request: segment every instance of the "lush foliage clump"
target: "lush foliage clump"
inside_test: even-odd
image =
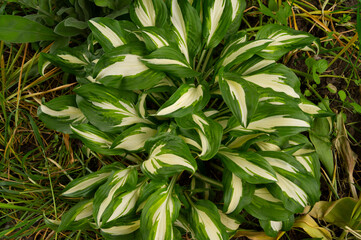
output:
[[[309,34],[278,25],[264,25],[254,37],[245,31],[238,31],[246,1],[216,0],[167,0],[135,0],[130,9],[130,20],[116,20],[108,18],[95,18],[88,21],[91,31],[87,43],[77,47],[61,49],[53,54],[42,54],[39,66],[41,73],[51,63],[76,76],[79,85],[74,89],[75,95],[61,96],[41,105],[38,110],[39,117],[51,128],[66,133],[81,140],[91,151],[106,155],[122,156],[124,161],[105,166],[101,170],[71,181],[62,194],[64,197],[84,199],[63,215],[57,231],[98,228],[105,237],[156,239],[178,239],[186,232],[196,239],[228,239],[235,233],[247,213],[257,218],[267,234],[273,236],[292,227],[295,214],[303,211],[305,206],[314,204],[320,197],[319,184],[320,172],[318,159],[311,143],[300,133],[309,130],[315,117],[322,115],[321,109],[304,99],[300,91],[300,81],[290,69],[276,61],[291,50],[317,51],[318,40]]]

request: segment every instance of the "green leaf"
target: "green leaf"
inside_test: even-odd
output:
[[[194,159],[191,154],[189,149],[187,145],[180,137],[173,135],[169,133],[164,133],[150,139],[146,142],[145,147],[149,154],[148,159],[143,162],[141,166],[141,171],[145,174],[150,178],[168,177],[181,172],[184,170],[187,170],[193,173],[197,170],[197,165]]]
[[[134,213],[136,209],[136,204],[141,190],[144,186],[144,182],[142,182],[137,185],[135,189],[130,190],[123,193],[118,196],[114,197],[110,204],[107,206],[102,216],[102,221],[104,224],[110,222],[111,222],[128,215]]]
[[[167,24],[168,16],[168,12],[165,3],[161,0],[135,0],[131,6],[130,10],[130,14],[132,21],[136,23],[139,27],[145,27],[152,26],[161,27]]]
[[[74,135],[74,137],[80,139],[87,147],[93,151],[103,154],[108,155],[116,155],[123,152],[121,151],[123,150],[115,149],[110,149],[111,146],[114,140],[114,136],[106,133],[100,130],[94,126],[89,124],[79,124],[77,125],[71,125],[71,129]]]
[[[252,197],[254,193],[255,189],[254,185],[250,184],[238,177],[233,173],[226,169],[223,173],[223,177],[224,195],[224,202],[223,211],[227,214],[236,213],[240,213],[242,209],[252,201]]]
[[[110,224],[106,224],[100,229],[103,236],[107,239],[118,239],[120,238],[126,240],[138,239],[139,238],[136,238],[140,236],[136,235],[137,231],[140,227],[140,220],[138,219],[129,219],[125,218],[120,221],[118,221],[115,223]]]
[[[57,229],[57,231],[72,230],[80,229],[88,226],[89,221],[88,217],[92,217],[93,213],[93,199],[88,199],[90,200],[85,200],[78,203],[69,210],[62,216],[60,225]]]
[[[345,92],[346,91],[341,90],[337,92],[339,93],[338,94],[339,96],[341,101],[344,102],[345,102],[347,96]]]
[[[276,182],[277,180],[275,172],[270,165],[264,158],[257,154],[252,152],[240,152],[231,150],[224,147],[225,148],[221,148],[218,154],[219,157],[227,168],[229,170],[236,175],[236,176],[249,183],[255,184],[268,183]]]
[[[196,88],[194,84],[182,84],[177,90],[159,109],[157,113],[158,116],[175,117],[182,117],[194,112],[200,111],[208,102],[210,98],[209,92],[205,85],[198,85]]]
[[[245,80],[239,75],[234,73],[225,73],[219,77],[219,86],[224,100],[232,112],[234,116],[236,116],[238,120],[242,125],[246,127],[250,121],[257,107],[258,103],[258,93],[256,87],[252,84]]]
[[[135,168],[129,166],[128,168],[120,170],[114,172],[112,176],[109,177],[107,182],[100,187],[95,193],[93,206],[94,206],[93,214],[96,224],[100,227],[103,223],[104,225],[109,217],[109,212],[106,220],[104,218],[108,208],[113,204],[114,198],[118,197],[122,193],[123,193],[127,190],[135,189],[134,188],[137,182],[137,178],[138,174]],[[128,197],[137,193],[137,191],[131,191],[130,194],[128,192]]]
[[[175,239],[173,225],[178,216],[181,205],[179,199],[173,193],[174,182],[175,178],[169,185],[167,189],[160,189],[151,195],[147,201],[141,214],[141,224],[140,228],[142,235],[143,239],[153,240],[154,239],[165,239],[170,240]]]
[[[218,63],[218,68],[222,67],[221,66],[225,67],[225,71],[230,69],[234,66],[243,62],[244,62],[249,59],[257,53],[268,46],[269,44],[273,42],[273,40],[271,39],[265,39],[243,42],[244,37],[239,39],[231,42],[224,48],[222,55]]]
[[[168,73],[177,77],[185,78],[198,76],[200,73],[193,70],[191,66],[188,63],[183,54],[176,49],[170,47],[164,46],[154,51],[149,55],[142,58],[143,63],[150,68],[158,71],[162,71]]]
[[[104,17],[102,18],[94,18],[89,21],[89,26],[95,38],[100,44],[103,48],[105,52],[111,51],[112,49],[138,40],[135,35],[132,34],[131,31],[137,29],[133,23],[126,21],[119,21]]]
[[[259,221],[261,226],[268,236],[275,237],[278,235],[279,231],[286,231],[290,230],[293,225],[294,221],[294,216],[292,215],[291,214],[290,219],[283,221],[277,221],[261,220]]]
[[[180,50],[186,58],[187,62],[191,65],[193,64],[193,57],[200,51],[202,30],[201,21],[197,12],[190,4],[188,1],[174,0],[167,0],[167,4],[169,9],[170,15],[170,20],[173,26],[173,30],[176,35],[178,46]]]
[[[70,126],[72,124],[86,123],[87,121],[84,115],[77,106],[75,99],[75,95],[65,95],[56,98],[44,104],[41,104],[38,109],[38,116],[45,124],[49,128],[68,134],[72,133]]]
[[[217,46],[226,34],[231,23],[232,19],[232,12],[233,10],[231,0],[204,0],[203,17],[203,36],[205,43],[205,47],[209,49],[209,48],[213,48]]]
[[[59,36],[50,29],[38,23],[19,16],[7,15],[2,15],[0,18],[0,40],[16,43],[21,43],[42,41],[49,40],[55,40]]]
[[[214,240],[218,239],[220,240],[229,239],[225,226],[222,224],[218,210],[216,206],[211,202],[207,200],[199,200],[196,204],[192,204],[191,212],[189,218],[190,225],[195,235],[195,239],[202,240],[214,239]]]
[[[138,43],[133,43],[118,47],[104,54],[99,60],[95,66],[93,76],[97,81],[107,86],[124,90],[134,90],[151,88],[164,78],[165,74],[148,68],[147,66],[142,63],[141,58],[145,53],[144,46]]]
[[[123,149],[127,151],[134,152],[138,152],[143,150],[144,149],[144,145],[147,140],[155,135],[156,135],[157,131],[154,126],[152,128],[150,125],[140,124],[136,124],[136,125],[129,128],[124,131],[115,139],[113,143],[112,148],[117,149]]]
[[[79,107],[91,123],[103,131],[110,132],[119,132],[125,127],[140,123],[153,124],[150,120],[142,118],[137,112],[133,103],[128,100],[131,93],[124,91],[120,91],[96,84],[86,84],[74,90],[78,95],[77,102]]]
[[[54,31],[55,33],[61,36],[68,37],[74,36],[78,35],[82,33],[82,31],[75,27],[71,26],[65,26],[67,25],[65,24],[69,22],[68,18],[60,22],[55,26]]]
[[[92,196],[98,187],[105,182],[107,178],[111,175],[113,170],[117,169],[121,169],[122,167],[119,163],[115,163],[104,167],[100,170],[96,172],[87,175],[76,179],[69,183],[65,189],[63,191],[62,196],[69,197],[87,197]]]
[[[256,189],[251,203],[249,205],[245,206],[245,210],[250,214],[255,217],[261,220],[281,221],[289,219],[292,214],[289,210],[285,209],[283,204],[281,200],[275,197],[265,188]]]
[[[170,45],[169,38],[170,38],[169,33],[167,33],[164,29],[160,28],[152,27],[144,27],[142,28],[141,29],[141,34],[143,38],[144,43],[145,43],[148,50],[153,51],[159,48]]]
[[[195,129],[198,135],[201,142],[201,152],[199,155],[200,159],[204,160],[208,160],[212,158],[217,154],[222,138],[223,130],[221,125],[215,121],[210,118],[206,117],[201,111],[200,113],[190,114],[182,118],[176,119],[178,125],[183,128],[188,129]]]
[[[333,176],[334,168],[334,160],[332,148],[331,137],[332,127],[329,122],[327,118],[323,117],[324,118],[315,118],[313,122],[311,130],[309,134],[311,140],[315,148],[320,161],[321,161],[327,172],[329,177]]]
[[[309,46],[314,43],[318,49],[320,40],[310,34],[305,32],[295,30],[290,28],[286,26],[282,26],[273,24],[265,24],[257,34],[256,39],[260,40],[261,39],[269,39],[274,40],[267,47],[257,54],[262,57],[268,59],[277,60],[283,56],[283,55],[292,50],[298,49],[302,49]]]

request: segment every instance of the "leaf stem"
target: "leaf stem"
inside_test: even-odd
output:
[[[219,182],[215,180],[205,176],[197,172],[193,174],[196,178],[200,179],[213,185],[220,188],[224,188],[223,187],[222,183]]]
[[[212,54],[213,50],[213,48],[212,48],[210,49],[209,49],[204,63],[203,64],[201,72],[203,73],[205,70],[209,60]]]
[[[200,57],[199,61],[197,65],[196,70],[198,72],[202,63],[203,59],[205,55],[206,51],[204,48],[203,50]]]

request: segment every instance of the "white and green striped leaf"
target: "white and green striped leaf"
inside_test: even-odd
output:
[[[118,197],[121,194],[128,190],[134,189],[137,181],[138,174],[135,168],[129,167],[118,171],[115,171],[111,177],[109,177],[108,181],[99,188],[96,192],[94,198],[94,202],[93,204],[94,208],[93,215],[97,226],[101,227],[101,225],[106,223],[106,220],[111,216],[107,216],[107,219],[104,219],[104,215],[107,209],[111,206],[114,201],[114,198]]]
[[[268,24],[263,26],[257,34],[256,39],[272,39],[273,41],[270,45],[257,54],[264,58],[268,59],[277,60],[289,51],[297,49],[302,49],[310,46],[314,43],[318,51],[319,45],[319,39],[318,39],[310,34],[305,32],[295,30],[288,27],[274,24]]]
[[[222,211],[223,210],[218,209],[218,214],[219,212],[221,222],[226,228],[227,233],[230,234],[234,234],[238,229],[241,223],[238,219],[231,217]]]
[[[211,202],[207,200],[201,200],[196,203],[192,204],[191,211],[189,219],[190,225],[195,235],[195,239],[200,240],[222,240],[229,239],[225,226],[222,224],[220,216],[217,207]]]
[[[145,43],[148,50],[153,51],[159,48],[165,47],[170,45],[169,38],[170,38],[169,33],[167,33],[164,29],[152,27],[143,27],[145,28],[141,28],[141,32],[143,39],[144,43]]]
[[[198,76],[200,73],[194,71],[181,52],[174,48],[168,46],[164,46],[154,51],[150,54],[142,58],[142,62],[148,67],[154,70],[161,71],[165,72],[171,75],[178,77],[185,78]]]
[[[276,63],[276,61],[275,60],[271,60],[265,59],[256,55],[241,64],[239,66],[235,71],[240,74],[243,75],[252,75],[252,73],[256,72],[265,68],[271,65]]]
[[[112,50],[112,49],[132,42],[137,41],[137,39],[134,35],[130,33],[131,30],[135,30],[136,26],[132,23],[128,21],[119,21],[109,18],[104,17],[100,18],[94,18],[88,21],[89,25],[94,37],[99,43],[106,52]]]
[[[132,21],[136,23],[139,27],[145,27],[154,26],[161,27],[167,23],[168,14],[167,9],[165,3],[161,0],[135,0],[131,6],[130,10],[130,14]]]
[[[188,1],[176,0],[167,0],[168,7],[170,12],[170,20],[173,26],[173,30],[176,35],[178,46],[180,50],[183,54],[190,65],[192,65],[193,58],[198,52],[200,48],[202,31],[201,21],[197,12],[190,4]]]
[[[160,108],[157,113],[157,116],[176,117],[182,117],[187,115],[193,112],[199,111],[208,103],[210,96],[207,88],[203,85],[198,85],[197,87],[193,84],[182,84],[177,90]]]
[[[294,215],[291,215],[288,220],[281,221],[263,220],[259,220],[261,226],[267,235],[273,237],[277,237],[277,236],[279,233],[279,231],[288,231],[293,227],[294,221]]]
[[[85,200],[80,202],[74,206],[69,210],[62,216],[60,225],[57,229],[57,231],[61,231],[68,230],[77,229],[81,228],[89,223],[89,219],[88,218],[92,217],[93,213],[93,199],[89,199],[91,200]]]
[[[269,183],[276,182],[277,180],[276,174],[271,166],[264,158],[257,154],[253,152],[240,152],[228,149],[224,147],[225,148],[221,148],[218,154],[219,157],[227,168],[229,170],[244,181],[254,184]]]
[[[315,178],[311,175],[298,172],[296,173],[279,168],[275,168],[278,181],[272,184],[269,184],[267,187],[272,194],[283,201],[285,208],[293,212],[298,213],[302,212],[305,206],[314,204],[320,196],[319,184]]]
[[[225,36],[232,21],[233,10],[231,0],[204,0],[203,17],[203,36],[205,43],[206,48],[212,48],[216,47]],[[237,8],[236,6],[233,7]]]
[[[247,4],[245,0],[231,0],[231,6],[232,12],[231,16],[232,22],[228,29],[226,36],[232,36],[235,32],[239,30],[242,18],[243,17],[243,13],[245,9]]]
[[[142,211],[141,216],[141,224],[140,228],[142,235],[143,239],[150,240],[156,239],[159,240],[171,240],[175,239],[173,225],[179,214],[181,204],[177,196],[173,192],[174,183],[175,177],[166,189],[160,189],[151,195],[147,201]]]
[[[153,180],[148,183],[145,183],[145,186],[141,189],[138,201],[137,206],[136,212],[139,213],[144,207],[147,201],[153,193],[161,189],[166,189],[167,187],[168,182],[166,181],[157,181],[153,179]]]
[[[44,76],[46,68],[50,65],[50,63],[58,67],[60,67],[63,71],[68,72],[74,74],[78,76],[84,76],[84,67],[90,64],[89,57],[87,52],[83,46],[78,47],[70,48],[64,48],[56,50],[53,54],[44,53],[42,52],[39,59],[38,70],[40,74]]]
[[[251,75],[243,76],[243,79],[252,83],[256,85],[261,89],[269,89],[276,93],[283,93],[287,95],[292,98],[300,98],[300,84],[299,80],[295,74],[289,69],[283,65],[279,64],[272,64],[265,68],[254,72],[253,71]]]
[[[107,206],[102,216],[102,221],[105,225],[105,223],[114,221],[119,218],[126,216],[135,212],[136,210],[136,204],[138,200],[141,189],[144,187],[144,182],[142,182],[137,185],[137,187],[131,190],[125,192],[116,197],[114,197],[110,204]]]
[[[89,121],[91,123],[99,128],[100,130],[108,132],[119,132],[125,127],[140,123],[153,124],[150,120],[142,118],[137,112],[134,104],[130,101],[132,97],[132,93],[120,91],[96,84],[86,84],[74,90],[78,95],[77,100],[78,105]]]
[[[224,203],[223,210],[225,214],[238,213],[247,205],[251,202],[253,194],[255,189],[254,185],[250,184],[243,180],[233,173],[225,169],[223,175],[224,197]]]
[[[141,124],[136,124],[136,125],[129,128],[124,131],[115,139],[113,143],[112,148],[117,149],[122,149],[126,151],[134,152],[138,152],[144,150],[144,145],[147,140],[152,137],[157,133],[157,130],[149,125]]]
[[[241,125],[246,127],[250,121],[253,115],[256,110],[258,103],[258,93],[256,87],[251,84],[243,79],[240,75],[233,73],[225,73],[219,77],[219,86],[222,92],[222,96],[228,107],[229,107],[233,114],[237,118]]]
[[[161,178],[174,175],[175,174],[187,170],[193,173],[197,170],[197,165],[187,145],[181,138],[170,133],[163,133],[151,139],[146,142],[145,147],[149,154],[148,159],[143,162],[141,166],[142,172],[151,178]]]
[[[222,138],[223,133],[223,129],[221,125],[215,121],[207,117],[201,112],[198,113],[190,114],[182,118],[176,119],[177,123],[181,128],[190,129],[194,129],[197,133],[199,137],[201,144],[201,152],[199,155],[200,159],[204,160],[208,160],[212,158],[218,151]]]
[[[287,220],[293,213],[285,208],[282,201],[280,199],[276,198],[265,188],[260,188],[255,190],[252,201],[249,205],[245,206],[245,210],[250,214],[255,217],[261,220],[282,221]]]
[[[130,44],[124,45],[116,48],[102,55],[98,62],[96,64],[94,68],[93,76],[96,82],[101,83],[107,86],[124,90],[130,90],[147,89],[155,85],[166,76],[165,74],[148,68],[141,60],[142,56],[146,53],[144,45],[135,42]]]
[[[137,230],[139,230],[140,226],[140,220],[138,219],[124,219],[124,220],[114,223],[110,224],[106,224],[100,228],[102,234],[106,239],[119,238],[126,240],[138,239]]]
[[[224,52],[225,50],[224,56],[220,59],[218,63],[220,68],[222,65],[227,70],[231,69],[234,66],[243,62],[244,62],[249,59],[257,53],[268,46],[274,40],[268,39],[257,40],[251,41],[243,42],[241,37],[238,41],[234,41],[230,42],[230,46],[226,46]]]
[[[99,186],[105,182],[106,182],[107,178],[111,175],[113,170],[118,170],[124,167],[117,163],[115,163],[104,167],[100,170],[96,172],[87,175],[76,179],[69,183],[62,193],[62,196],[69,197],[73,197],[77,198],[82,197],[87,197],[92,196]]]
[[[88,122],[84,115],[81,111],[77,106],[75,99],[75,95],[65,95],[56,98],[46,103],[40,105],[38,109],[37,115],[45,124],[49,128],[68,134],[72,133],[70,126],[72,124],[76,125],[77,124],[84,123]]]

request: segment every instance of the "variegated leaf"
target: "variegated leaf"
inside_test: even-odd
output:
[[[208,102],[210,98],[209,92],[207,88],[203,85],[198,85],[197,87],[193,84],[182,84],[177,90],[160,108],[157,113],[158,116],[177,117],[182,117],[187,115],[193,112],[200,111]]]
[[[245,210],[250,214],[255,217],[262,220],[283,221],[288,219],[294,214],[285,208],[282,201],[280,199],[276,198],[265,188],[256,189],[251,203],[249,205],[245,206]]]
[[[231,150],[224,147],[219,150],[218,155],[219,157],[227,168],[229,170],[244,181],[254,184],[269,183],[276,182],[277,180],[275,172],[270,165],[264,158],[257,154],[253,152],[240,152]]]
[[[189,219],[190,225],[194,233],[197,240],[222,240],[229,239],[225,226],[222,224],[221,219],[216,206],[211,202],[207,200],[201,200],[196,203],[192,205],[191,211]]]
[[[183,128],[188,129],[195,129],[199,136],[201,143],[201,152],[199,155],[200,159],[204,160],[208,160],[212,158],[218,151],[222,138],[223,130],[221,125],[215,121],[207,117],[201,112],[198,113],[190,114],[182,118],[176,119],[178,125]]]
[[[96,84],[86,84],[74,90],[78,95],[77,102],[79,107],[91,123],[99,128],[100,130],[108,132],[118,132],[124,129],[124,127],[140,123],[153,124],[150,120],[142,118],[137,112],[134,105],[130,100],[132,99],[132,93],[130,92],[120,91]]]
[[[113,143],[112,148],[117,149],[123,149],[130,152],[134,151],[138,152],[143,150],[144,149],[144,145],[147,140],[152,137],[157,133],[157,130],[149,125],[141,124],[137,124],[134,126],[129,128],[124,131],[115,139]]]
[[[320,175],[320,164],[317,153],[313,150],[315,149],[305,149],[301,148],[301,149],[297,151],[294,153],[293,154],[298,162],[305,168],[307,172],[311,173],[316,179],[319,179]]]
[[[235,32],[239,30],[241,22],[243,15],[243,13],[245,9],[247,4],[245,0],[231,0],[232,16],[232,22],[228,29],[228,31],[226,37],[228,36],[232,36]]]
[[[137,231],[140,227],[140,221],[139,219],[129,218],[124,218],[120,221],[118,221],[114,223],[109,224],[105,224],[100,228],[102,235],[106,238],[104,239],[109,239],[120,238],[126,240],[139,239],[139,234],[138,236],[139,231]]]
[[[218,214],[219,212],[221,222],[226,228],[227,233],[232,234],[234,234],[238,229],[241,223],[239,220],[224,213],[222,210],[218,209]]]
[[[84,123],[88,122],[84,115],[81,111],[77,106],[75,99],[75,95],[65,95],[56,98],[44,104],[40,105],[37,112],[38,116],[45,124],[49,128],[68,134],[72,133],[70,126],[72,124],[76,125],[77,124]]]
[[[146,142],[145,147],[149,154],[148,159],[142,163],[141,167],[142,171],[146,175],[151,178],[167,177],[183,171],[183,170],[187,170],[193,173],[197,170],[197,165],[194,159],[191,154],[189,149],[187,145],[181,138],[170,133],[164,133],[158,135],[155,137],[150,139]]]
[[[252,75],[243,76],[243,80],[244,79],[256,85],[262,89],[270,89],[277,93],[283,93],[293,98],[300,98],[300,83],[298,77],[289,69],[285,66],[280,64],[272,64],[267,67],[262,69],[258,71],[252,72]]]
[[[256,87],[243,79],[240,75],[233,73],[225,73],[219,77],[219,86],[221,90],[223,99],[232,112],[234,116],[236,116],[241,125],[247,127],[247,126],[253,115],[256,110],[258,103],[258,93]]]
[[[136,23],[139,27],[145,27],[152,26],[161,27],[166,24],[166,23],[168,16],[168,12],[165,3],[161,0],[135,0],[131,6],[130,10],[130,14],[132,21]]]
[[[138,40],[131,32],[132,30],[136,30],[136,26],[132,23],[128,21],[119,21],[109,18],[103,17],[101,18],[94,18],[89,21],[89,26],[95,38],[106,52],[112,50],[112,49]]]
[[[226,146],[231,149],[235,149],[239,148],[244,149],[248,149],[250,145],[256,142],[256,144],[260,141],[264,139],[268,139],[269,138],[268,134],[262,133],[249,133],[245,132],[245,133],[241,135],[237,135],[236,137],[232,137],[227,143]]]
[[[241,41],[242,37],[241,39],[235,42],[230,42],[231,46],[226,46],[224,52],[225,50],[224,56],[219,60],[218,65],[219,69],[222,65],[227,70],[231,69],[234,66],[243,62],[244,62],[249,59],[257,53],[268,46],[274,40],[268,39],[266,39],[250,41],[245,42]]]
[[[154,70],[161,71],[168,73],[177,77],[185,78],[198,76],[201,73],[194,71],[181,52],[174,48],[168,46],[164,46],[154,51],[149,55],[142,58],[142,62],[148,67]]]
[[[252,119],[246,128],[242,127],[239,122],[235,118],[231,118],[228,124],[226,132],[230,130],[233,135],[244,135],[244,133],[257,133],[262,132],[276,134],[280,136],[288,136],[296,134],[309,129],[310,125],[310,118],[303,113],[295,103],[293,107],[292,104],[274,104],[271,102],[263,101],[265,102],[259,102],[258,107]]]
[[[305,206],[314,204],[320,196],[319,184],[317,180],[310,175],[298,172],[293,172],[289,170],[288,171],[281,168],[275,168],[277,172],[276,174],[277,178],[277,182],[267,185],[267,187],[272,194],[283,201],[285,208],[293,212],[298,213],[302,212]]]
[[[97,190],[94,197],[94,202],[93,204],[94,208],[93,215],[97,226],[101,227],[101,225],[106,223],[106,220],[104,220],[104,214],[108,208],[113,202],[115,197],[117,197],[122,193],[128,190],[134,189],[135,185],[136,185],[137,179],[138,174],[135,168],[130,167],[117,171],[115,171],[111,177],[109,177],[108,181]]]
[[[84,226],[88,225],[89,221],[88,218],[92,216],[93,212],[93,199],[89,199],[91,200],[85,200],[80,202],[74,206],[63,215],[61,219],[61,222],[57,230],[58,231],[70,230],[82,228]]]
[[[225,36],[232,21],[232,10],[233,12],[231,0],[204,0],[203,17],[203,36],[205,43],[206,48],[212,48],[216,47]]]
[[[288,27],[274,24],[268,24],[263,26],[257,34],[256,39],[271,39],[274,41],[270,44],[258,54],[262,57],[268,59],[277,60],[285,54],[290,51],[296,49],[300,49],[311,46],[314,43],[317,49],[319,49],[319,39],[315,37],[308,33],[300,31],[295,30]]]
[[[263,156],[263,158],[267,160],[270,165],[277,171],[282,171],[280,172],[286,171],[295,174],[302,173],[306,173],[306,170],[292,155],[282,152],[279,150],[275,151],[263,150],[258,152],[259,155]]]
[[[63,191],[62,196],[69,197],[87,197],[92,196],[98,187],[105,182],[106,182],[107,178],[111,175],[113,170],[118,170],[123,168],[123,166],[118,163],[113,163],[115,164],[108,165],[104,167],[100,170],[96,172],[87,175],[76,179],[69,183],[65,189]]]
[[[166,189],[168,183],[165,181],[161,181],[151,180],[150,182],[145,184],[145,186],[141,189],[137,205],[136,213],[140,212],[143,209],[147,201],[153,193],[161,189]]]
[[[43,75],[45,74],[45,70],[49,65],[50,63],[56,65],[54,66],[60,67],[63,71],[68,72],[74,74],[78,76],[84,76],[84,67],[90,64],[90,61],[88,53],[84,47],[85,46],[80,46],[72,48],[63,48],[56,51],[52,54],[45,53],[41,52],[39,61],[38,68],[39,73]]]
[[[173,31],[175,32],[179,48],[185,57],[188,63],[191,65],[193,64],[193,58],[198,52],[200,48],[201,42],[202,28],[200,19],[198,14],[196,10],[192,7],[188,1],[178,0],[167,0],[168,6],[170,13],[170,19],[173,26]]]
[[[159,48],[170,45],[169,38],[170,38],[169,33],[167,33],[164,29],[160,28],[152,27],[143,27],[145,28],[141,28],[141,32],[143,39],[144,43],[145,43],[148,50],[153,51]]]
[[[254,194],[255,186],[246,182],[237,176],[233,173],[226,169],[223,173],[224,198],[224,203],[223,210],[226,214],[237,213],[237,214],[247,205],[251,202],[253,194]]]
[[[173,225],[178,216],[181,205],[179,200],[173,192],[174,183],[176,178],[173,178],[167,189],[160,189],[151,195],[147,201],[141,214],[141,224],[140,228],[142,235],[143,239],[151,240],[155,239],[162,240],[171,240],[175,239]]]
[[[104,54],[95,65],[93,76],[96,82],[101,83],[107,86],[117,88],[124,90],[130,90],[147,89],[155,85],[166,76],[165,74],[148,68],[141,60],[142,56],[146,54],[144,45],[136,43],[132,43],[118,47]]]
[[[275,60],[271,60],[265,59],[256,55],[241,64],[240,65],[235,71],[240,74],[243,75],[250,75],[253,73],[263,69],[273,64],[275,64]]]
[[[279,234],[279,231],[289,231],[292,227],[294,223],[294,217],[292,214],[289,219],[282,221],[277,221],[263,220],[259,220],[261,226],[268,236],[275,237]]]
[[[105,223],[109,222],[114,221],[119,218],[123,217],[135,212],[136,211],[135,207],[141,190],[144,186],[146,182],[141,182],[133,189],[125,192],[116,197],[113,198],[111,202],[106,208],[102,216],[102,222]]]
[[[113,142],[115,137],[112,135],[104,132],[100,130],[94,126],[90,124],[79,124],[77,125],[71,125],[71,129],[74,137],[79,139],[90,149],[95,152],[97,152],[106,155],[116,155],[120,153],[122,153],[122,151],[118,149],[111,149],[111,146]]]

